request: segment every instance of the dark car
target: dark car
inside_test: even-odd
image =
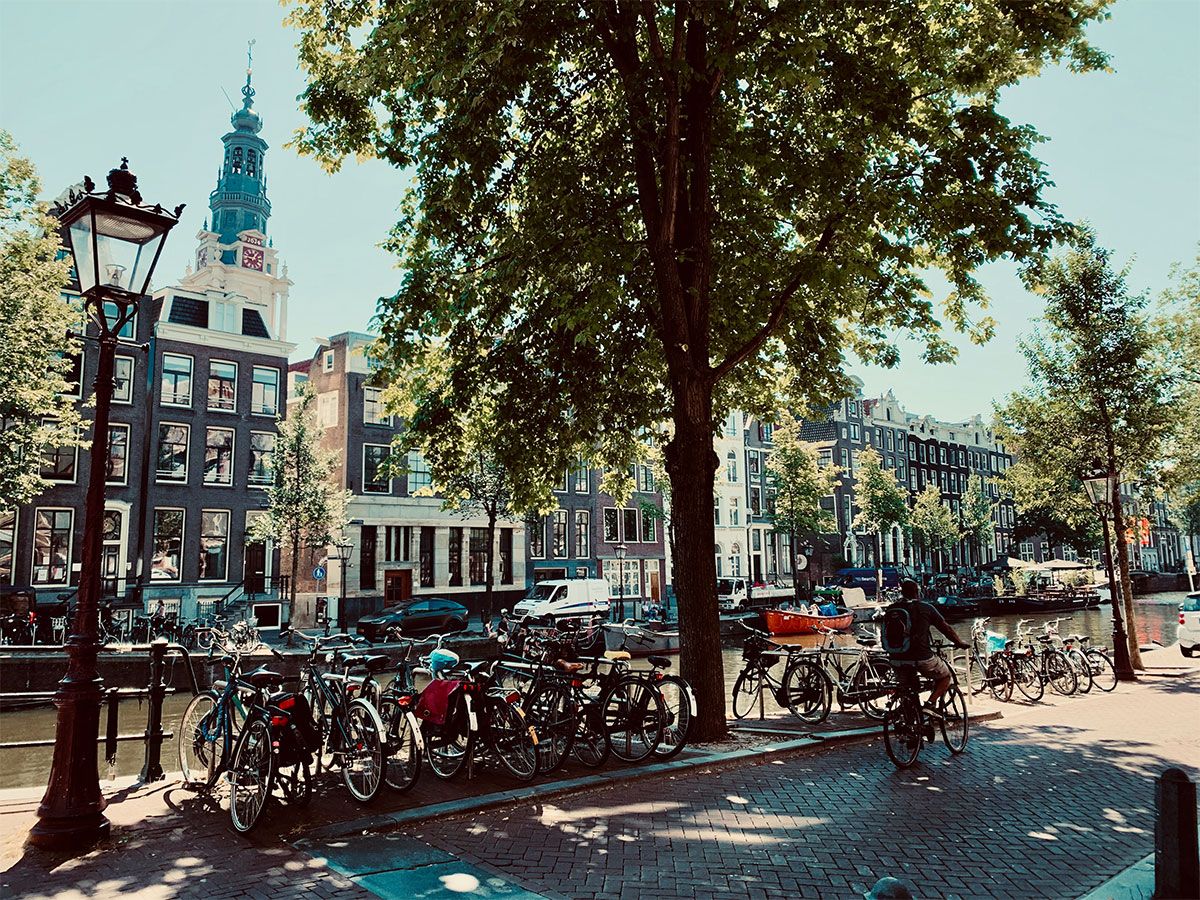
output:
[[[841,586],[862,588],[867,597],[874,598],[877,588],[877,578],[876,569],[872,567],[848,567],[837,571],[833,583]],[[885,589],[898,587],[901,580],[914,577],[912,571],[908,566],[886,564],[882,566],[883,585]]]
[[[459,631],[465,628],[469,617],[468,609],[460,603],[441,597],[412,598],[412,599],[385,609],[374,615],[360,619],[357,624],[357,634],[373,642],[386,640],[386,631],[391,628],[399,628],[404,635],[420,633],[442,633]]]

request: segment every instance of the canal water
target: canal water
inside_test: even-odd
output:
[[[1137,598],[1137,626],[1139,641],[1144,646],[1154,641],[1166,645],[1175,642],[1179,608],[1184,592],[1145,595]],[[51,748],[0,750],[0,789],[37,786],[45,783],[51,757]],[[0,741],[48,739],[54,736],[55,711],[52,707],[0,713]],[[1060,623],[1061,632],[1087,634],[1097,646],[1111,643],[1111,609],[1106,607],[1073,613],[1071,620]],[[118,747],[117,765],[111,769],[103,759],[103,746],[99,748],[101,778],[138,774],[144,761],[144,743],[123,741]],[[145,732],[146,702],[126,701],[120,706],[120,734],[132,734]],[[727,698],[731,695],[732,685],[742,665],[740,640],[729,640],[722,653]],[[169,695],[164,704],[164,729],[174,731],[185,707],[190,700],[190,694]],[[992,617],[988,628],[1006,635],[1014,635],[1020,615]],[[162,764],[167,771],[178,770],[178,753],[174,738],[163,742]],[[780,639],[800,646],[813,646],[820,640],[812,635]],[[954,625],[965,639],[969,635],[970,621]],[[1052,619],[1054,615],[1028,616],[1035,624]],[[766,707],[768,714],[777,708],[768,701]]]

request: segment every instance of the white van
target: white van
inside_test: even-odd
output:
[[[517,620],[526,616],[560,618],[589,617],[593,614],[608,618],[611,588],[605,578],[583,579],[547,580],[536,583],[514,609],[513,614]]]

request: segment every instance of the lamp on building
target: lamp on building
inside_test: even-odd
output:
[[[617,614],[617,621],[624,621],[625,616],[624,597],[624,563],[627,552],[627,548],[623,543],[619,543],[614,548],[614,552],[618,565],[619,599]]]
[[[1135,676],[1131,664],[1121,604],[1118,600],[1118,592],[1113,563],[1108,521],[1115,493],[1118,489],[1119,479],[1115,471],[1102,465],[1097,458],[1093,463],[1091,471],[1083,476],[1082,481],[1086,493],[1101,519],[1104,543],[1106,571],[1109,585],[1113,624],[1114,667],[1119,680],[1134,680]]]
[[[346,618],[346,598],[347,594],[346,575],[348,564],[353,554],[353,545],[343,535],[342,539],[332,545],[328,555],[340,562],[339,604],[337,617],[338,621],[337,625],[339,633],[344,633],[347,627]]]
[[[67,646],[68,669],[55,694],[57,717],[54,749],[47,789],[37,811],[38,821],[29,834],[32,843],[41,847],[80,850],[109,834],[109,822],[103,812],[106,805],[99,784],[96,750],[103,684],[97,672],[99,598],[101,593],[101,564],[110,409],[115,385],[115,349],[120,332],[132,321],[148,288],[168,232],[178,223],[183,204],[168,212],[160,206],[143,205],[135,177],[125,159],[107,175],[108,191],[97,192],[91,178],[85,178],[82,191],[72,191],[67,198],[68,207],[56,211],[70,248],[84,305],[98,332],[99,350],[95,382],[94,415],[77,606]]]

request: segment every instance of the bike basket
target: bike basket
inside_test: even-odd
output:
[[[987,649],[989,653],[1004,651],[1007,640],[1006,636],[988,630],[987,635]]]

